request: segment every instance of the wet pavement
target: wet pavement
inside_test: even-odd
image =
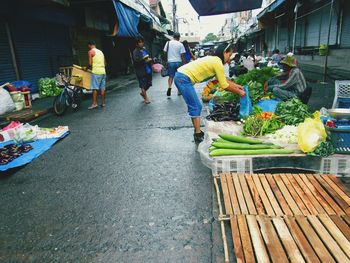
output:
[[[106,109],[87,111],[90,101],[84,101],[82,110],[75,112],[68,112],[62,118],[50,115],[38,122],[39,126],[48,127],[66,125],[70,126],[71,134],[46,153],[28,165],[12,174],[0,176],[0,262],[223,262],[223,256],[220,231],[218,227],[216,207],[213,197],[213,187],[210,170],[201,164],[193,139],[193,132],[182,97],[178,97],[175,89],[171,99],[166,99],[166,79],[156,76],[150,92],[152,103],[148,105],[143,105],[136,82],[108,94]]]

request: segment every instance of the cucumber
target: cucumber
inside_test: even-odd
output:
[[[250,144],[234,143],[230,142],[232,143],[213,142],[212,145],[213,146],[220,149],[247,149],[245,150],[254,149],[272,149],[276,147],[271,145],[257,144],[254,145]]]
[[[229,135],[231,134],[220,133],[222,134],[219,134],[220,137],[225,140],[238,143],[256,144],[261,144],[264,143],[258,140],[250,139],[245,137],[239,136]]]
[[[209,152],[210,152],[214,150],[218,148],[212,146],[212,147],[209,148]]]
[[[233,149],[217,149],[212,151],[208,154],[211,156],[219,156],[238,155],[255,155],[274,154],[290,154],[294,153],[294,151],[286,149],[261,149],[251,150]]]

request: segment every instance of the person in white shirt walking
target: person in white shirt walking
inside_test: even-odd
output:
[[[185,55],[186,51],[184,45],[179,41],[180,39],[180,34],[178,33],[174,33],[173,40],[168,41],[165,46],[163,51],[167,53],[168,74],[169,73],[168,85],[167,96],[170,97],[171,95],[171,91],[173,80],[178,68],[182,66],[184,64],[186,64],[185,57]],[[178,95],[182,95],[179,92]]]

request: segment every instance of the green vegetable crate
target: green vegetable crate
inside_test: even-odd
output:
[[[346,129],[332,128],[327,127],[327,131],[331,140],[331,141],[335,148],[335,152],[341,154],[350,154],[350,129]]]

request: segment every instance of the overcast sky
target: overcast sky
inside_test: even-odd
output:
[[[182,18],[186,18],[187,21],[195,26],[199,27],[197,31],[199,32],[201,38],[204,38],[208,33],[212,33],[217,34],[221,28],[224,23],[225,19],[227,15],[209,16],[201,17],[198,23],[198,15],[188,0],[176,0],[177,10],[177,16]],[[167,13],[172,13],[172,0],[162,0],[163,7]]]

